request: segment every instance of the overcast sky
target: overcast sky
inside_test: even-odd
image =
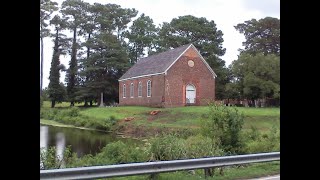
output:
[[[227,67],[232,61],[237,59],[238,51],[239,48],[243,48],[242,43],[245,39],[243,35],[236,31],[234,27],[237,24],[253,18],[257,19],[257,20],[268,16],[278,18],[280,19],[280,0],[83,0],[92,4],[96,2],[103,4],[111,3],[119,5],[124,8],[134,8],[139,11],[137,17],[142,13],[151,17],[156,25],[162,24],[164,22],[169,22],[174,18],[178,18],[179,16],[190,15],[198,17],[204,17],[209,21],[213,20],[217,26],[217,29],[223,31],[223,47],[226,48],[226,54],[220,58],[226,61]],[[48,86],[49,82],[49,74],[52,57],[53,45],[52,39],[48,38],[44,38],[44,69],[43,88]],[[60,59],[62,64],[68,67],[68,63],[70,59],[70,56],[61,56]],[[59,81],[64,82],[65,78],[65,73],[63,72]],[[59,3],[59,7],[64,0],[51,0]]]

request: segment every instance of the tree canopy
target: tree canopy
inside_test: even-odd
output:
[[[268,55],[264,55],[261,53],[254,55],[247,53],[242,53],[239,57],[239,59],[235,61],[231,64],[231,69],[234,76],[233,78],[234,88],[236,88],[242,97],[250,99],[269,98],[280,98],[280,57],[273,54]]]
[[[265,17],[265,18],[257,20],[256,19],[252,19],[236,25],[235,28],[237,30],[241,33],[245,35],[246,41],[242,43],[245,47],[244,51],[245,50],[247,53],[251,53],[253,54],[261,52],[265,54],[275,54],[280,56],[280,19],[275,18],[271,17]]]

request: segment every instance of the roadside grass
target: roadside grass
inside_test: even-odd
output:
[[[234,167],[225,167],[223,171],[225,173],[222,175],[219,174],[219,169],[216,169],[215,172],[214,176],[210,177],[208,175],[207,179],[218,180],[239,180],[243,179],[263,177],[264,176],[280,174],[280,161],[274,161],[276,162],[259,163],[251,164],[246,166]],[[156,179],[161,180],[198,180],[205,179],[204,173],[204,169],[197,169],[199,170],[195,170],[195,174],[193,176],[192,174],[185,171],[172,172],[168,173],[161,173],[157,175],[156,174]],[[149,179],[150,175],[142,175],[140,176],[123,177],[115,178],[111,178],[109,179],[116,180],[142,180]]]

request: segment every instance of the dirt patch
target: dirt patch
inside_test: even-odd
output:
[[[135,125],[131,122],[122,120],[123,121],[119,121],[117,127],[115,131],[119,134],[120,134],[126,137],[136,138],[140,139],[142,138],[151,137],[165,133],[173,132],[178,130],[177,128],[161,127],[150,127],[142,125]]]

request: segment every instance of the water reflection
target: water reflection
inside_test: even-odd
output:
[[[71,151],[77,154],[79,158],[87,154],[95,155],[95,154],[100,152],[102,148],[108,144],[108,143],[120,140],[126,143],[140,143],[140,141],[132,139],[126,139],[120,138],[112,134],[101,132],[96,131],[84,130],[72,128],[66,128],[40,125],[40,147],[47,148],[51,146],[55,146],[57,151],[56,150],[57,157],[60,156],[59,158],[63,157],[63,152],[66,147],[71,146]]]
[[[65,137],[63,133],[61,132],[60,132],[56,134],[56,157],[60,163],[61,162],[62,162],[61,166],[62,167],[64,167],[65,163],[66,162],[62,161],[63,159],[64,154],[63,154],[65,147]]]
[[[46,126],[40,126],[40,148],[42,148],[42,151],[45,152],[47,150],[48,146],[48,127]],[[40,169],[43,168],[43,163],[44,162],[40,161]]]
[[[48,126],[40,126],[40,148],[42,148],[47,149],[48,143]]]

